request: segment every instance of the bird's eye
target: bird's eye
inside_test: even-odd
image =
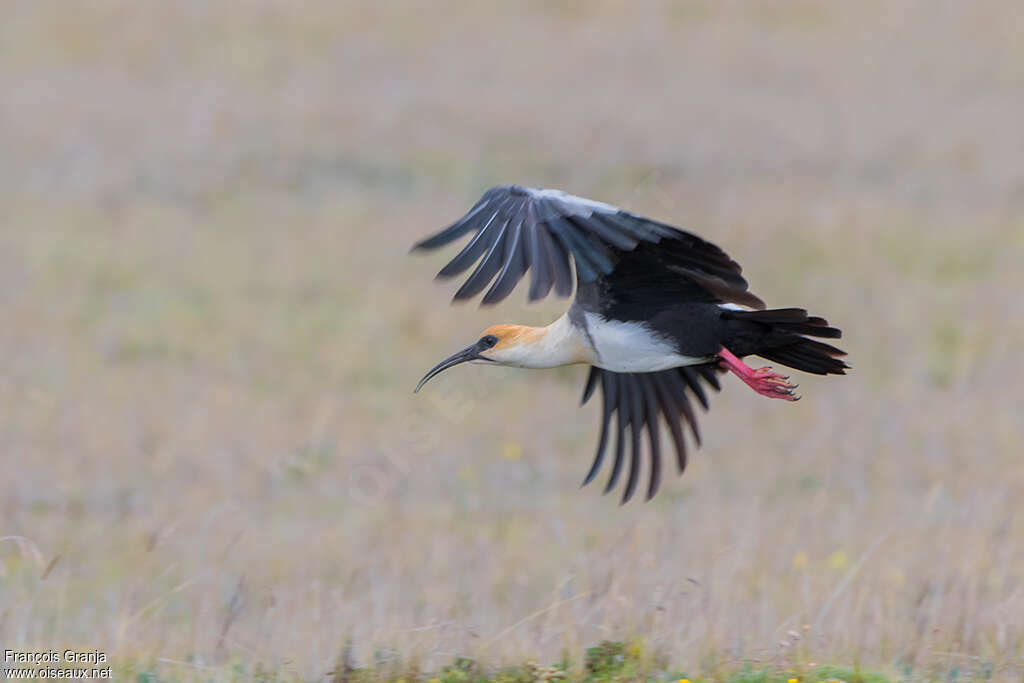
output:
[[[493,335],[487,335],[481,338],[480,342],[484,347],[488,348],[492,348],[498,342],[498,338]]]

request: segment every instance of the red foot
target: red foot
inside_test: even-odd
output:
[[[763,396],[793,401],[799,400],[799,397],[793,394],[798,385],[792,385],[787,382],[788,377],[775,373],[769,366],[755,369],[750,367],[724,347],[718,353],[724,367],[735,374],[756,392]]]

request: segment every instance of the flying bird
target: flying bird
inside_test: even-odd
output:
[[[818,375],[845,374],[844,351],[809,337],[840,338],[841,331],[801,308],[766,309],[765,303],[751,292],[738,264],[717,246],[692,233],[606,204],[555,190],[506,185],[488,189],[467,214],[442,231],[414,245],[413,250],[434,250],[472,233],[471,239],[437,275],[449,279],[477,265],[454,296],[455,300],[471,299],[489,286],[481,303],[499,303],[529,273],[529,301],[542,299],[553,290],[560,297],[576,296],[567,312],[546,327],[500,324],[485,329],[477,341],[437,364],[420,380],[415,392],[441,371],[465,362],[536,368],[586,363],[590,368],[582,399],[584,405],[599,386],[603,400],[601,428],[593,463],[582,484],[590,483],[601,469],[612,433],[616,444],[605,494],[615,487],[624,469],[628,469],[622,503],[631,499],[638,483],[644,450],[642,436],[645,431],[649,455],[647,500],[656,495],[661,479],[660,420],[668,426],[680,474],[687,464],[686,426],[698,446],[701,439],[691,399],[708,409],[707,387],[720,390],[719,373],[731,372],[761,396],[798,401],[788,378],[769,367],[751,368],[741,359],[754,355],[791,368]]]

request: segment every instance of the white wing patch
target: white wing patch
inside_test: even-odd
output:
[[[539,199],[555,200],[561,203],[568,209],[577,209],[571,212],[575,215],[589,215],[594,212],[605,213],[617,213],[620,209],[612,205],[566,193],[557,189],[525,188],[532,197]]]
[[[743,305],[732,303],[723,303],[717,305],[722,309],[738,311],[751,311],[756,310],[751,307]]]

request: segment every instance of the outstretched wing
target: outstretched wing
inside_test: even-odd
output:
[[[634,494],[639,478],[643,448],[641,434],[646,429],[650,453],[649,476],[646,499],[650,500],[658,490],[661,477],[661,446],[659,432],[659,416],[665,420],[674,443],[679,472],[685,469],[688,460],[683,426],[688,425],[695,443],[700,445],[700,436],[689,394],[693,395],[704,409],[709,408],[703,380],[718,392],[720,388],[715,363],[683,367],[653,373],[617,373],[591,366],[582,401],[585,405],[599,384],[602,391],[602,424],[594,461],[582,485],[592,481],[602,466],[611,431],[616,435],[612,471],[604,492],[608,493],[618,482],[625,462],[627,429],[630,441],[628,474],[622,501],[627,503]],[[617,419],[612,427],[613,414]]]
[[[574,291],[570,255],[580,283],[590,283],[613,272],[622,258],[642,244],[667,246],[656,263],[674,278],[686,278],[722,301],[741,301],[748,286],[739,265],[717,246],[693,234],[656,221],[626,212],[607,204],[552,190],[508,185],[490,188],[466,215],[441,232],[416,244],[413,249],[435,249],[473,232],[471,240],[437,275],[441,278],[453,277],[478,264],[455,295],[455,300],[471,298],[490,285],[481,302],[488,305],[505,299],[529,270],[531,274],[529,300],[543,299],[553,288],[558,296],[567,297]]]

